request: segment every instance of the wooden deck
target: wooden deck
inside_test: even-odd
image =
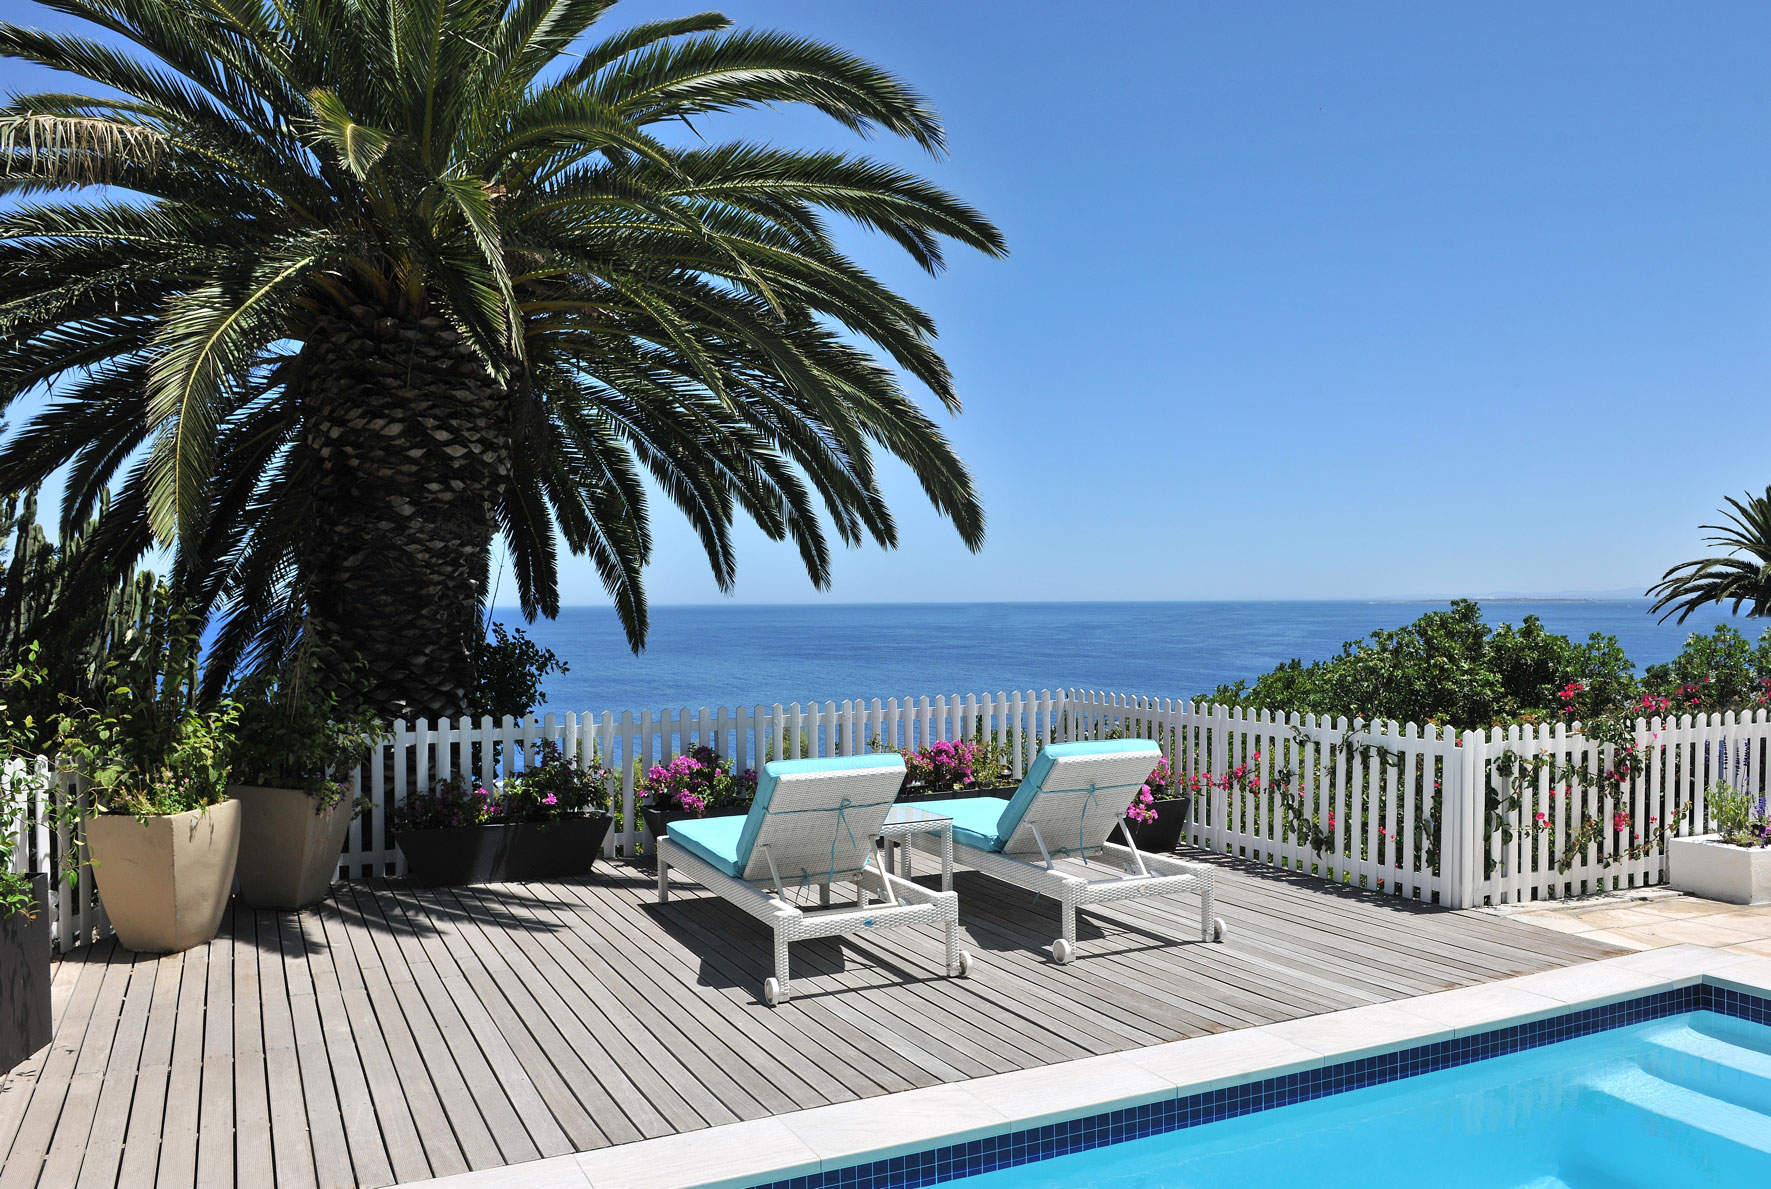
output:
[[[795,1000],[775,1011],[758,1003],[770,953],[764,929],[720,901],[688,890],[663,908],[651,904],[649,870],[614,864],[598,880],[427,891],[391,883],[341,885],[324,905],[302,914],[236,910],[214,943],[178,956],[139,958],[107,941],[60,962],[56,978],[56,1040],[13,1075],[0,1098],[0,1188],[94,1186],[374,1186],[504,1164],[1440,990],[1611,955],[1613,948],[1496,917],[1421,907],[1223,860],[1218,901],[1232,933],[1226,946],[1197,944],[1194,901],[1130,903],[1088,913],[1080,925],[1082,959],[1066,969],[1048,963],[1043,948],[1057,932],[1056,905],[966,871],[958,873],[964,931],[979,967],[967,982],[941,979],[938,935],[900,932],[794,945]]]

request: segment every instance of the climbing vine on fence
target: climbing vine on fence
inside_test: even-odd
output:
[[[1552,809],[1559,794],[1565,799],[1579,796],[1579,786],[1591,780],[1591,806],[1602,807],[1608,797],[1617,806],[1628,800],[1626,790],[1642,759],[1635,735],[1633,705],[1626,710],[1605,713],[1582,725],[1581,737],[1605,758],[1590,776],[1579,763],[1556,750],[1544,750],[1533,756],[1507,750],[1494,763],[1495,780],[1489,786],[1490,830],[1499,832],[1504,847],[1516,836],[1510,823],[1521,818],[1527,793],[1539,783],[1547,786]],[[1549,848],[1559,873],[1568,873],[1589,847],[1602,847],[1596,861],[1600,869],[1652,855],[1675,830],[1689,805],[1676,805],[1665,821],[1649,814],[1645,823],[1636,822],[1628,810],[1615,809],[1608,818],[1581,803],[1576,824],[1564,830],[1558,815],[1540,807],[1532,815],[1530,828],[1534,837],[1541,837]],[[1485,871],[1492,875],[1497,863],[1491,849],[1486,858]],[[1571,701],[1570,688],[1563,691],[1564,702]],[[1580,742],[1570,740],[1570,755]]]
[[[1675,831],[1689,805],[1676,805],[1663,821],[1655,814],[1638,823],[1627,809],[1603,810],[1606,803],[1625,805],[1631,780],[1643,761],[1635,735],[1634,713],[1664,711],[1664,699],[1644,698],[1643,703],[1593,717],[1560,753],[1549,748],[1534,755],[1509,749],[1493,762],[1492,778],[1484,781],[1484,839],[1499,838],[1503,849],[1514,841],[1522,822],[1532,837],[1542,839],[1559,873],[1568,873],[1589,848],[1597,848],[1595,863],[1601,869],[1654,854]],[[1300,784],[1295,767],[1275,766],[1264,784],[1258,773],[1260,750],[1220,775],[1200,773],[1189,780],[1194,792],[1218,789],[1242,795],[1272,792],[1286,833],[1319,857],[1329,852],[1350,823],[1338,822],[1333,807],[1318,805]],[[1338,741],[1318,740],[1299,724],[1291,727],[1291,756],[1301,756],[1314,743],[1322,754],[1358,754],[1364,769],[1356,822],[1367,818],[1378,774],[1386,769],[1395,773],[1392,796],[1403,796],[1401,775],[1416,756],[1366,734],[1368,728],[1357,720],[1343,729]],[[1444,781],[1428,758],[1414,797],[1412,830],[1418,833],[1422,869],[1439,872]],[[1546,810],[1523,811],[1533,788],[1542,783],[1552,799],[1581,797],[1572,825]],[[1591,747],[1606,758],[1591,775],[1570,754]],[[1380,825],[1376,833],[1401,867],[1401,842]],[[1492,876],[1500,863],[1492,846],[1483,847],[1484,875]],[[1561,692],[1566,714],[1573,715],[1577,683]],[[1322,764],[1318,759],[1313,787],[1323,789]],[[1351,843],[1363,849],[1363,840],[1355,830]]]

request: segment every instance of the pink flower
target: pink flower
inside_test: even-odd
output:
[[[549,806],[557,805],[557,796],[550,793],[543,799],[542,804]]]

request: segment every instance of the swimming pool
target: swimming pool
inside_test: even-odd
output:
[[[1384,1183],[1452,1189],[1611,1189],[1757,1183],[1771,1168],[1771,1027],[1700,1010],[1389,1083],[951,1181],[958,1189],[1191,1189],[1234,1185],[1240,1189],[1307,1185],[1315,1189],[1350,1189]]]
[[[1771,1172],[1771,998],[1697,981],[1632,998],[1197,1093],[837,1168],[826,1162],[819,1173],[738,1182],[769,1189],[888,1189],[944,1183],[963,1189],[1158,1189],[1308,1187],[1315,1189],[1391,1184],[1428,1189],[1627,1189],[1759,1183]]]

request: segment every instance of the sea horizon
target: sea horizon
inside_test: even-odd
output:
[[[524,630],[571,667],[547,679],[542,713],[590,713],[728,706],[783,705],[1069,687],[1187,699],[1239,680],[1248,682],[1294,658],[1308,663],[1338,654],[1343,643],[1410,623],[1428,610],[1450,606],[1451,599],[1384,599],[1155,600],[665,604],[652,606],[648,647],[637,656],[630,651],[611,606],[564,606],[558,619],[525,623],[516,607],[496,607],[489,618]],[[1649,598],[1543,597],[1476,599],[1491,626],[1537,616],[1549,630],[1583,642],[1593,631],[1616,637],[1638,670],[1672,659],[1689,635],[1727,621],[1752,639],[1762,630],[1749,619],[1709,606],[1682,625],[1656,622]]]

